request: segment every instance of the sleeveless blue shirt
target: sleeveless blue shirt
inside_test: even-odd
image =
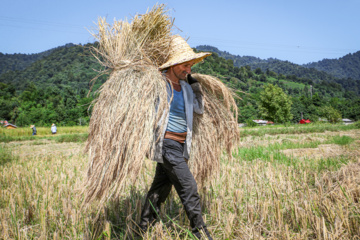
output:
[[[183,90],[181,89],[182,90],[178,92],[174,90],[173,91],[173,98],[170,107],[169,119],[166,131],[181,133],[187,132],[186,116],[185,111],[185,104],[183,94]]]

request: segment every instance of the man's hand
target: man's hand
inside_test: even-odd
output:
[[[187,76],[187,80],[190,85],[198,82],[198,80],[197,80],[190,75],[192,74],[188,74]]]

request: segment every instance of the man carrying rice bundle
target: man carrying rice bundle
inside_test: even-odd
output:
[[[199,82],[191,76],[191,67],[211,54],[209,53],[195,53],[183,38],[175,35],[171,43],[169,60],[164,64],[160,68],[167,81],[168,99],[170,103],[170,110],[166,113],[166,117],[161,123],[167,126],[160,135],[159,140],[156,144],[154,160],[158,162],[153,182],[147,195],[145,203],[142,210],[140,226],[141,230],[145,232],[155,221],[157,215],[160,208],[160,204],[164,202],[169,194],[173,185],[180,198],[190,222],[193,234],[200,239],[201,235],[200,231],[204,231],[208,239],[212,239],[206,227],[201,213],[200,198],[197,189],[197,184],[188,166],[187,161],[189,157],[191,147],[193,126],[193,113],[202,114],[204,110],[203,96]]]

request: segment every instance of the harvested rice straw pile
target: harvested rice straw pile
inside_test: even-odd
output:
[[[189,163],[195,178],[199,185],[203,184],[207,179],[219,170],[220,158],[224,149],[227,151],[228,157],[232,157],[231,153],[234,147],[238,145],[240,138],[239,130],[237,120],[238,115],[236,103],[234,99],[235,93],[229,89],[218,79],[212,76],[201,74],[192,74],[192,76],[198,80],[202,87],[204,98],[204,114],[200,115],[194,114],[193,140],[192,145],[191,155]]]
[[[156,124],[160,120],[161,114],[168,105],[167,100],[166,83],[158,70],[157,66],[165,61],[168,57],[172,23],[171,19],[164,13],[164,6],[160,5],[143,15],[134,17],[133,22],[117,21],[111,26],[103,19],[99,19],[98,26],[99,34],[94,36],[99,40],[99,46],[94,51],[99,61],[106,67],[113,69],[107,81],[101,87],[99,97],[95,101],[89,128],[89,135],[85,149],[89,154],[90,162],[83,192],[85,196],[85,203],[99,197],[102,203],[108,198],[119,193],[126,184],[126,181],[134,182],[142,165],[145,155],[151,156],[151,152]],[[158,111],[154,108],[157,103]]]
[[[155,142],[155,130],[157,126],[163,112],[168,111],[169,105],[167,101],[166,83],[158,70],[159,66],[166,62],[168,56],[171,36],[172,20],[165,14],[163,5],[159,5],[144,15],[134,17],[131,23],[122,21],[116,22],[111,27],[103,18],[98,21],[99,32],[96,36],[99,41],[99,45],[94,51],[99,61],[106,67],[112,70],[108,79],[101,88],[99,96],[94,103],[86,149],[90,158],[88,173],[83,190],[84,204],[98,198],[103,203],[112,196],[118,196],[128,183],[133,183],[136,179],[146,156],[151,157]],[[237,109],[232,93],[220,80],[206,75],[194,74],[202,86],[204,94],[205,111],[203,115],[195,115],[194,122],[192,151],[189,164],[199,184],[203,183],[206,179],[219,169],[220,156],[225,148],[229,154],[239,139],[239,134],[237,124]]]

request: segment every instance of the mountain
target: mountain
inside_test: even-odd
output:
[[[54,51],[61,48],[74,46],[74,44],[70,43],[68,44],[39,53],[33,54],[6,54],[0,53],[0,74],[4,73],[8,71],[23,70],[25,69],[33,63],[47,56],[48,56]]]
[[[11,64],[2,64],[0,67],[0,100],[0,119],[5,119],[13,123],[18,126],[27,126],[31,124],[35,124],[39,126],[48,126],[55,122],[58,126],[67,126],[88,123],[90,118],[88,109],[91,103],[94,98],[94,94],[87,95],[91,86],[91,80],[97,77],[101,66],[91,54],[89,48],[94,45],[90,44],[85,46],[70,44],[67,45],[52,49],[43,53],[36,55],[2,55],[3,59],[10,60],[14,59],[22,66],[16,66],[14,71]],[[98,83],[94,85],[93,89],[97,89],[104,81],[105,75],[98,77]]]
[[[301,65],[295,64],[288,61],[284,61],[273,58],[270,58],[266,60],[250,56],[245,56],[233,55],[225,51],[221,51],[215,47],[206,45],[201,45],[196,47],[197,50],[202,51],[207,51],[216,52],[220,57],[224,57],[226,59],[232,59],[235,66],[239,67],[249,65],[253,70],[259,68],[263,71],[270,70],[279,74],[290,75],[294,75],[298,77],[310,79],[314,81],[322,80],[331,81],[335,81],[339,79],[344,79],[351,78],[355,80],[360,80],[360,51],[353,54],[349,54],[339,59],[333,59],[331,60],[327,59],[317,62]]]
[[[358,80],[360,80],[360,51],[356,51],[358,52],[348,54],[341,58],[337,59],[325,59],[320,61],[302,65],[308,68],[314,68],[320,71],[323,71],[328,73],[338,78],[350,78]]]
[[[259,68],[252,70],[249,65],[240,67],[234,66],[234,60],[221,57],[214,51],[213,54],[205,59],[204,63],[195,65],[192,70],[194,72],[216,76],[233,89],[240,90],[238,94],[241,99],[237,100],[238,109],[240,113],[239,118],[239,122],[245,122],[252,119],[258,119],[259,115],[258,104],[260,95],[266,85],[271,84],[279,86],[286,94],[290,95],[293,104],[291,111],[294,117],[293,122],[298,122],[302,117],[311,119],[311,121],[316,121],[324,114],[323,110],[325,106],[330,106],[340,112],[344,118],[354,119],[360,119],[360,81],[336,79],[335,81],[328,81],[317,79],[313,80],[292,75],[277,74],[276,72],[269,70],[263,71]],[[254,61],[262,61],[250,56],[249,60]]]
[[[89,90],[89,80],[95,78],[98,73],[94,69],[99,70],[100,66],[96,60],[91,55],[89,50],[90,44],[85,46],[70,44],[52,49],[34,57],[39,59],[30,61],[27,55],[25,55],[23,60],[17,60],[27,66],[24,70],[19,69],[13,70],[0,66],[0,72],[4,72],[0,76],[0,82],[7,84],[11,84],[20,92],[26,89],[30,82],[34,83],[36,87],[45,88],[54,88],[62,89],[68,87],[78,92],[81,90]],[[4,57],[12,58],[13,56],[6,56]]]

